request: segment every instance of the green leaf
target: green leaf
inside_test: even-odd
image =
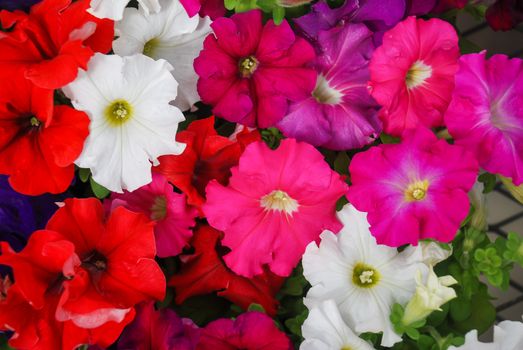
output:
[[[483,183],[484,184],[484,188],[483,193],[487,193],[492,192],[497,182],[497,180],[496,175],[485,172],[478,177],[478,181]]]
[[[265,309],[259,304],[255,303],[251,303],[249,306],[247,311],[258,311],[264,313],[266,313]]]
[[[383,133],[380,134],[380,139],[382,143],[387,144],[395,144],[399,143],[401,139],[398,137],[396,137]]]
[[[306,308],[302,313],[293,318],[288,319],[285,321],[285,325],[289,330],[291,333],[296,335],[300,337],[302,336],[301,332],[301,328],[308,315],[308,311]]]
[[[224,4],[225,8],[229,10],[233,10],[237,5],[239,0],[224,0]]]
[[[458,322],[461,322],[469,318],[472,312],[471,307],[471,301],[463,298],[459,297],[450,302],[450,315],[452,319]]]
[[[278,6],[273,9],[273,20],[276,25],[277,25],[281,24],[285,16],[285,9],[282,7]]]
[[[97,198],[102,199],[106,197],[110,194],[110,191],[104,187],[95,182],[91,176],[90,181],[91,188],[94,194]]]
[[[84,183],[86,183],[89,179],[91,172],[90,174],[90,169],[83,168],[79,168],[78,171],[78,176],[80,180]]]
[[[418,340],[420,336],[420,332],[416,329],[411,327],[409,327],[406,329],[406,333],[411,339],[416,340]]]
[[[348,175],[348,169],[350,161],[350,159],[347,153],[345,152],[339,152],[336,157],[334,161],[334,170],[340,174]]]

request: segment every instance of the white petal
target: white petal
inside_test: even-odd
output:
[[[98,18],[108,18],[116,21],[121,20],[124,10],[126,6],[130,0],[91,0],[90,4],[90,8],[88,10],[89,13]]]
[[[369,350],[374,349],[371,345],[360,338],[347,326],[341,317],[335,302],[332,300],[326,300],[311,310],[302,327],[302,334],[305,340],[300,346],[300,350],[341,349],[345,347],[356,350]]]

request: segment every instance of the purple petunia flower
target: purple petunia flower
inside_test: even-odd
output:
[[[21,10],[26,11],[33,5],[41,1],[42,0],[0,0],[0,9],[3,9],[11,11],[17,10]]]
[[[308,99],[290,104],[289,112],[277,125],[285,136],[295,138],[301,141],[305,141],[315,146],[322,146],[330,149],[341,150],[360,148],[372,142],[381,130],[381,124],[377,116],[377,105],[370,95],[367,89],[367,83],[370,77],[368,66],[374,47],[372,40],[373,33],[364,25],[348,23],[342,27],[337,27],[327,31],[321,31],[318,35],[318,49],[321,53],[316,60],[314,65],[318,74],[316,88]]]

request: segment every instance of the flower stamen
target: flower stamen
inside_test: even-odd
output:
[[[416,181],[412,183],[410,183],[404,193],[405,200],[408,202],[416,201],[420,201],[424,199],[425,199],[429,187],[429,183],[426,179],[422,181]]]
[[[374,286],[378,283],[380,279],[380,275],[378,271],[374,268],[361,262],[358,262],[353,269],[352,281],[356,286],[364,288],[369,288]]]
[[[279,190],[275,190],[270,193],[262,197],[260,201],[261,206],[267,210],[273,210],[283,212],[287,214],[291,214],[297,210],[299,206],[298,202],[289,196],[286,192]]]
[[[239,65],[239,69],[241,76],[245,78],[249,77],[254,73],[257,68],[259,63],[257,59],[253,56],[249,56],[240,60]]]
[[[128,121],[132,116],[133,108],[126,100],[120,99],[114,101],[108,106],[106,107],[105,111],[105,115],[110,124],[116,125],[120,125]]]
[[[432,73],[432,69],[430,65],[426,65],[423,61],[419,60],[414,62],[407,72],[405,80],[406,85],[408,89],[412,89],[424,84],[427,79],[431,77]]]

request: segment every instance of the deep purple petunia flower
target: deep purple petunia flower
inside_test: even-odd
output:
[[[116,348],[119,350],[194,350],[199,340],[200,334],[200,329],[189,319],[179,317],[174,311],[169,309],[155,310],[154,302],[146,302],[136,307],[137,315],[135,320],[124,330]]]
[[[328,5],[325,0],[322,0],[312,6],[310,13],[294,20],[305,36],[314,41],[318,40],[318,34],[322,31],[327,30],[345,23],[365,23],[373,32],[377,32],[375,39],[375,43],[380,43],[383,32],[397,24],[405,16],[406,8],[405,0],[347,0],[341,7],[332,9]]]
[[[41,1],[42,0],[0,0],[0,10],[3,9],[11,11],[17,10],[21,10],[26,11],[33,5]]]

